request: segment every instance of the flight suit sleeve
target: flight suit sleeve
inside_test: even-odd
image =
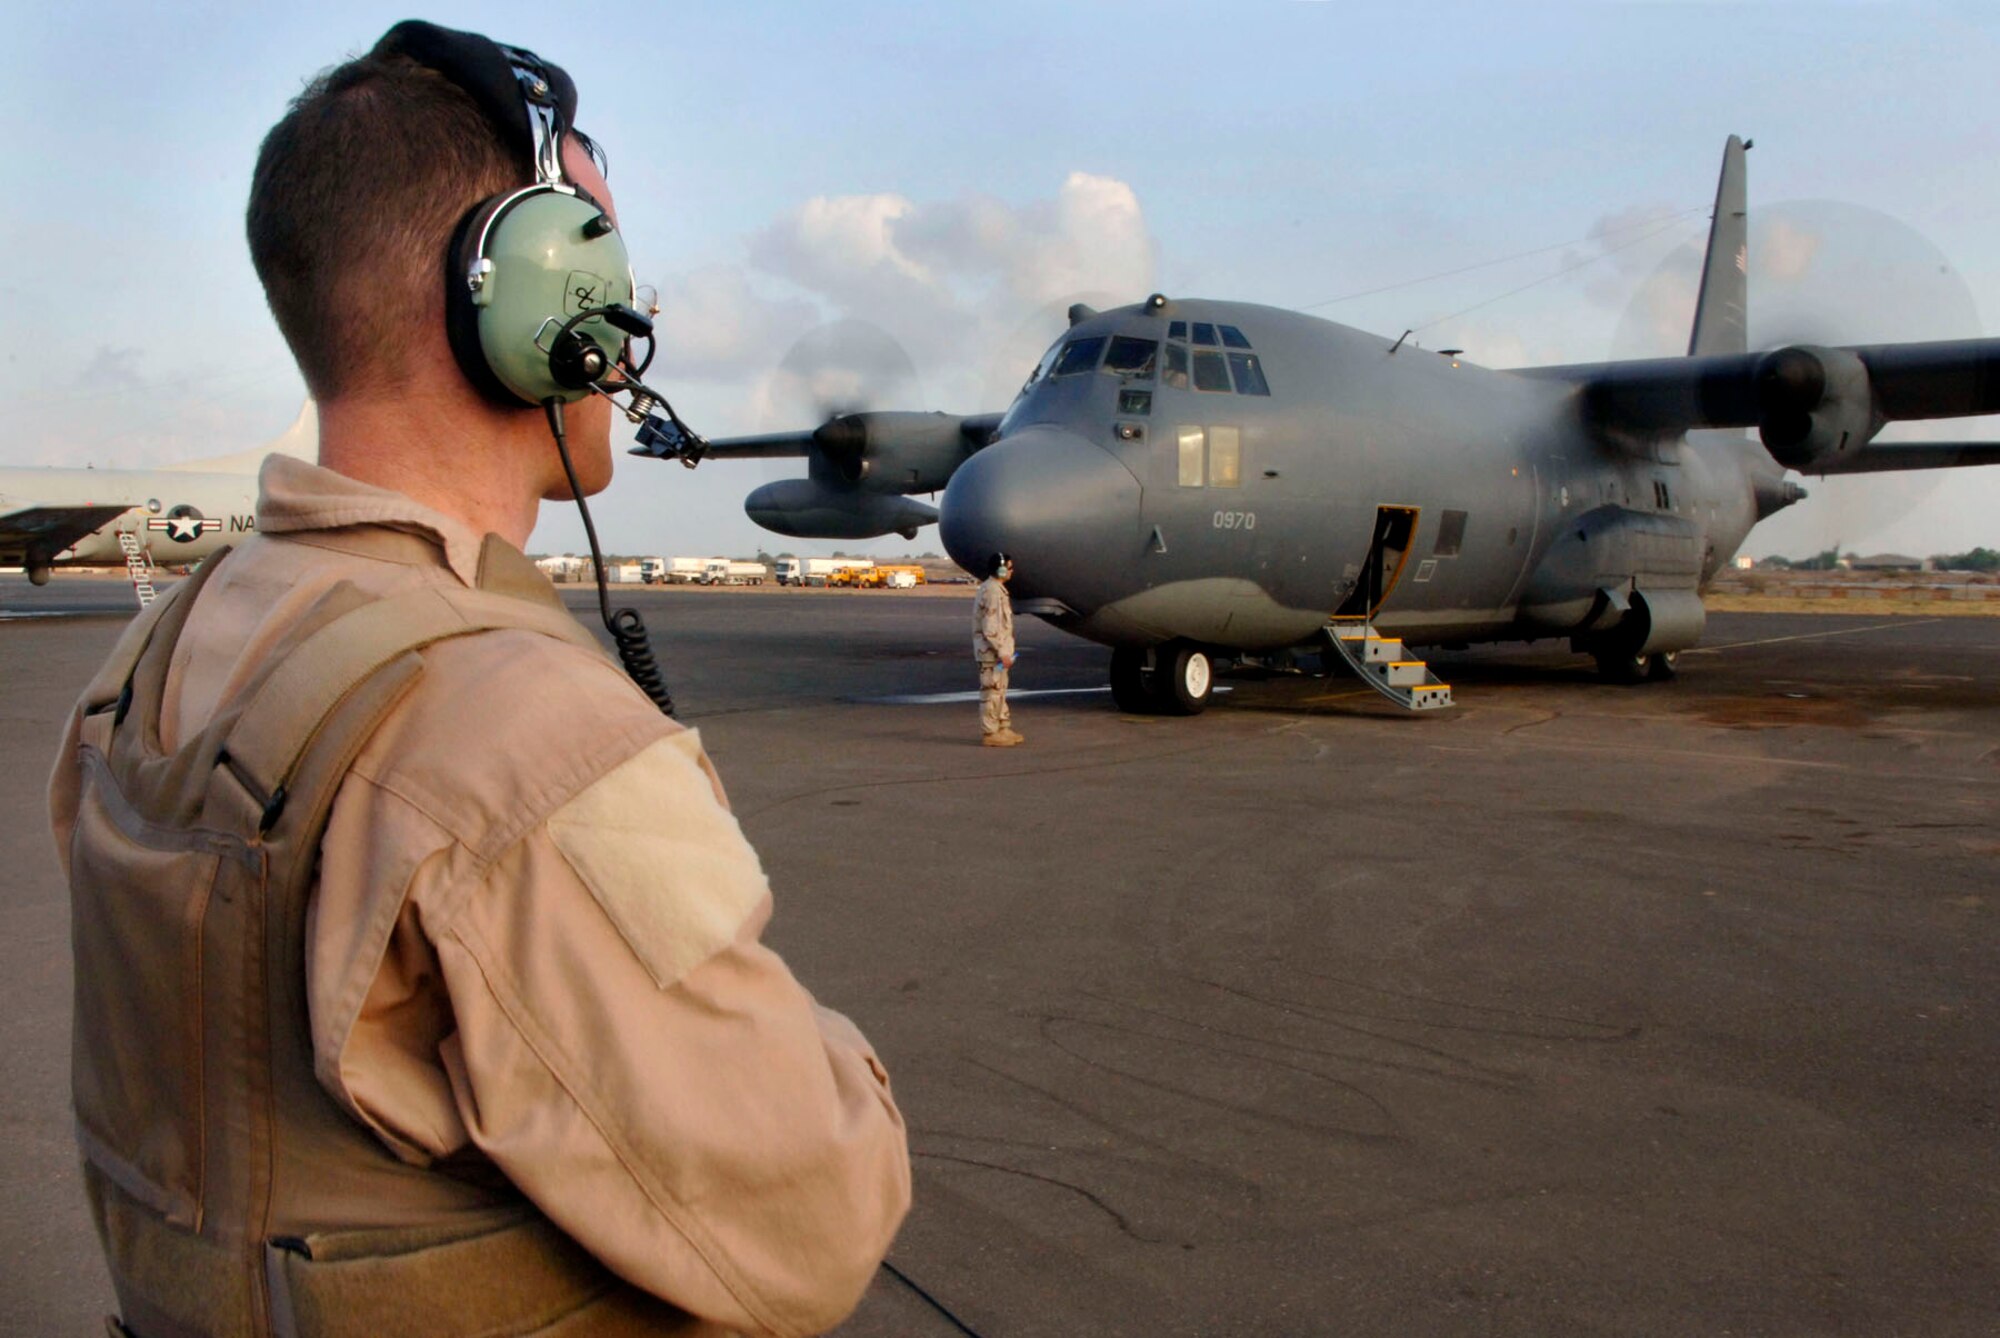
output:
[[[560,1226],[625,1278],[700,1316],[750,1333],[807,1334],[833,1327],[858,1303],[909,1205],[910,1171],[903,1123],[876,1055],[849,1020],[818,1005],[760,939],[772,905],[760,863],[727,810],[693,733],[663,737],[574,797],[500,858],[454,905],[437,897],[423,911],[457,1023],[442,1052],[459,1114],[472,1140]]]
[[[975,608],[975,656],[982,660],[1005,660],[1014,654],[1011,609],[1005,589],[996,581],[989,579],[979,587]]]

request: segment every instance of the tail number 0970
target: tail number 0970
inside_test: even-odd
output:
[[[1252,530],[1256,528],[1257,519],[1254,512],[1225,510],[1218,510],[1213,513],[1213,528],[1231,530],[1237,529]]]

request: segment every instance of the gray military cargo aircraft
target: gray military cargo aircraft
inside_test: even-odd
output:
[[[1111,685],[1121,708],[1192,714],[1209,700],[1214,662],[1316,650],[1412,710],[1450,704],[1450,689],[1403,647],[1563,637],[1617,681],[1662,680],[1703,631],[1702,589],[1758,522],[1806,495],[1786,471],[1823,475],[1999,463],[2000,443],[1875,443],[1886,422],[2000,413],[2000,339],[1748,350],[1745,141],[1727,141],[1687,357],[1498,371],[1323,320],[1261,305],[1163,297],[1101,313],[1079,306],[1004,415],[890,412],[843,413],[812,430],[715,441],[703,453],[724,459],[806,455],[809,475],[756,489],[745,508],[765,528],[796,537],[907,536],[936,519],[947,551],[972,571],[1003,550],[1015,560],[1015,607],[1112,648]],[[696,452],[641,446],[634,453],[691,456]],[[943,488],[939,511],[913,498]]]

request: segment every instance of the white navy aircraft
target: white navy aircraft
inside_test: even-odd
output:
[[[24,567],[32,584],[46,584],[53,568],[71,566],[126,568],[145,603],[149,598],[151,572],[158,567],[190,565],[254,530],[258,469],[264,456],[276,452],[311,460],[317,455],[317,419],[310,400],[290,428],[271,443],[246,452],[150,470],[0,467],[0,565]]]
[[[1875,443],[1886,422],[2000,413],[2000,339],[1749,351],[1746,333],[1747,220],[1743,140],[1727,142],[1687,357],[1498,371],[1338,324],[1267,306],[1161,296],[1103,313],[1080,306],[1005,414],[966,417],[889,411],[838,415],[814,430],[716,441],[701,452],[718,458],[805,455],[809,476],[759,487],[745,504],[753,520],[783,535],[850,538],[905,533],[936,520],[948,552],[976,572],[998,551],[1013,557],[1015,607],[1112,648],[1111,687],[1124,708],[1199,711],[1213,686],[1212,662],[1312,648],[1348,659],[1370,684],[1412,709],[1449,704],[1451,691],[1403,647],[1564,637],[1618,680],[1663,679],[1703,631],[1702,590],[1759,521],[1805,496],[1786,471],[1823,475],[2000,463],[2000,443]],[[938,510],[910,495],[944,489]]]

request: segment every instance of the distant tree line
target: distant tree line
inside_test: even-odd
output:
[[[2000,572],[2000,550],[1977,547],[1962,554],[1938,556],[1933,563],[1941,570],[1966,571],[1986,573]]]
[[[1938,555],[1928,559],[1935,570],[1986,573],[2000,572],[2000,550],[1976,547],[1966,553]],[[1797,560],[1774,556],[1761,560],[1760,565],[1777,569],[1807,572],[1827,572],[1839,569],[1843,562],[1853,563],[1858,555],[1851,552],[1842,553],[1836,548],[1829,548],[1807,558]]]

